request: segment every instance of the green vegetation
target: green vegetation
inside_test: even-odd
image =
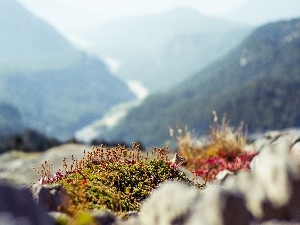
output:
[[[53,171],[52,164],[46,161],[42,166],[42,169],[38,172],[41,178],[38,182],[42,184],[51,183],[59,183],[66,189],[72,200],[72,207],[60,210],[73,216],[79,211],[83,211],[95,209],[103,209],[111,211],[121,216],[128,211],[138,211],[142,201],[146,199],[149,195],[161,182],[169,180],[179,180],[193,183],[187,179],[185,174],[176,170],[176,165],[172,165],[168,163],[167,154],[167,148],[152,148],[152,154],[148,156],[148,151],[142,153],[139,145],[133,143],[132,149],[120,145],[114,148],[94,147],[92,151],[85,154],[82,160],[77,160],[73,158],[73,163],[69,167],[66,163],[66,159],[63,160],[63,171],[59,170],[53,177]]]
[[[231,122],[235,126],[239,125],[235,121],[243,121],[247,127],[248,131],[262,131],[270,129],[277,129],[279,130],[292,127],[300,127],[300,116],[299,112],[300,108],[300,99],[296,96],[300,96],[300,76],[299,79],[294,79],[280,78],[268,79],[270,78],[257,79],[231,93],[225,95],[218,99],[213,103],[216,110],[221,114],[227,114]]]
[[[142,152],[139,145],[134,143],[130,149],[119,145],[113,148],[105,147],[101,145],[98,147],[93,147],[92,151],[85,153],[82,159],[78,160],[72,157],[72,165],[67,165],[65,157],[63,160],[63,168],[58,171],[53,175],[53,166],[51,162],[45,161],[42,165],[42,169],[37,171],[40,176],[39,184],[60,184],[66,189],[71,199],[71,206],[67,208],[59,207],[58,210],[71,216],[69,220],[61,218],[57,222],[60,224],[92,224],[93,222],[90,212],[94,210],[108,211],[122,218],[126,219],[126,213],[130,211],[139,211],[142,202],[147,199],[151,192],[159,186],[163,181],[182,181],[201,189],[206,188],[206,182],[214,181],[218,172],[226,169],[235,172],[242,170],[248,170],[250,162],[256,154],[255,152],[245,152],[245,145],[247,140],[242,126],[236,129],[231,128],[224,117],[220,125],[219,124],[215,113],[215,121],[210,130],[210,138],[205,142],[199,144],[199,140],[188,131],[183,131],[179,129],[176,139],[180,156],[176,154],[180,160],[168,160],[168,148],[153,148],[150,155],[147,151]],[[198,175],[206,181],[204,184],[199,184],[190,179],[195,179]],[[186,172],[180,172],[179,165],[188,169],[192,176]]]

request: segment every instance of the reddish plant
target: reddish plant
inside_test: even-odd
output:
[[[217,174],[221,171],[224,170],[228,170],[234,172],[236,172],[242,170],[249,170],[250,168],[250,163],[253,158],[256,154],[257,153],[251,152],[244,152],[240,153],[234,152],[229,152],[221,150],[220,150],[217,155],[203,160],[199,160],[195,161],[192,162],[195,168],[195,171],[194,171],[197,176],[201,176],[202,178],[208,182],[209,182],[215,179]]]

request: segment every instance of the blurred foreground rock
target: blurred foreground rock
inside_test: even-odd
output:
[[[244,196],[238,193],[227,190],[217,186],[211,186],[205,190],[201,191],[200,190],[182,183],[176,182],[165,182],[149,197],[143,205],[139,217],[139,223],[142,225],[148,225],[152,224],[161,225],[175,225],[179,224],[186,225],[218,225],[225,224],[236,225],[249,224],[254,219],[246,206]]]
[[[77,159],[81,159],[84,154],[84,150],[88,151],[92,151],[92,146],[87,145],[71,144],[65,144],[60,146],[52,148],[44,152],[40,153],[25,153],[17,151],[7,152],[0,155],[0,180],[6,181],[15,184],[23,184],[28,185],[28,184],[37,182],[40,178],[36,171],[35,172],[32,168],[33,165],[36,169],[41,169],[41,164],[48,160],[53,163],[54,171],[52,172],[57,172],[60,167],[62,170],[62,160],[65,156],[69,166],[72,162],[72,155]]]
[[[37,204],[39,206],[43,208],[47,211],[58,211],[60,207],[61,208],[66,208],[66,209],[70,206],[70,202],[71,200],[68,195],[66,190],[64,188],[59,185],[41,185],[37,183],[33,185],[32,185],[30,189],[30,190],[32,194],[33,198]]]
[[[3,225],[55,225],[53,218],[48,215],[42,208],[37,206],[27,188],[17,188],[4,183],[0,183],[0,224]]]

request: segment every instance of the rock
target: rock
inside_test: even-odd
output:
[[[240,193],[231,190],[227,190],[217,186],[213,186],[205,190],[201,194],[202,198],[198,205],[196,206],[197,210],[197,215],[193,217],[190,224],[213,225],[234,225],[249,224],[253,219],[253,217],[247,208],[244,196]]]
[[[280,137],[283,135],[287,134],[286,132],[276,131],[269,131],[259,138],[255,140],[254,144],[256,151],[261,152],[261,150],[268,146],[278,139]]]
[[[298,134],[293,134],[285,133],[278,135],[269,141],[267,145],[265,142],[264,146],[259,149],[260,154],[254,157],[250,164],[250,166],[251,170],[255,170],[257,165],[258,162],[259,164],[260,158],[261,158],[263,153],[266,151],[269,153],[273,151],[275,151],[279,153],[288,153],[292,155],[294,159],[296,159],[299,164],[300,164],[300,135]]]
[[[42,207],[47,211],[59,211],[59,208],[68,208],[70,204],[71,199],[69,197],[66,190],[62,187],[59,185],[45,185],[37,184],[37,183],[32,185],[30,189],[34,199],[38,206]]]
[[[299,164],[295,159],[291,153],[291,149],[293,149],[295,136],[289,135],[282,135],[269,145],[264,147],[259,155],[252,164],[252,173],[242,173],[237,175],[237,177],[229,179],[223,186],[231,189],[235,189],[241,193],[246,197],[247,206],[256,219],[261,220],[261,221],[274,219],[281,220],[295,220],[300,221],[300,206],[296,203],[300,201],[300,171]]]
[[[141,225],[140,221],[138,217],[130,217],[128,220],[124,221],[119,221],[115,224],[118,225]]]
[[[242,195],[236,192],[232,192],[221,188],[217,186],[212,186],[202,191],[178,182],[166,182],[159,187],[145,202],[142,206],[139,218],[140,218],[141,225],[151,225],[153,224],[160,225],[234,225],[249,224],[253,218],[249,211],[245,205],[245,201]]]
[[[191,215],[192,216],[196,214],[194,211],[196,209],[195,206],[200,199],[199,190],[191,187],[185,184],[178,182],[165,182],[151,194],[141,207],[139,217],[141,225],[161,225],[190,224]]]
[[[92,212],[92,216],[94,219],[97,225],[112,225],[116,222],[116,218],[113,214],[106,211],[94,211],[96,212]]]
[[[234,176],[230,176],[224,183],[222,187],[229,190],[234,190],[244,196],[246,206],[253,216],[254,218],[259,219],[257,218],[262,218],[264,214],[263,212],[262,205],[266,198],[265,192],[261,184],[256,180],[254,175],[251,173],[244,171],[243,171]]]
[[[181,166],[178,166],[177,170],[180,172],[184,173],[186,177],[187,178],[186,183],[192,185],[205,185],[205,182],[201,177],[197,176],[196,175],[185,168]]]
[[[250,225],[300,225],[300,222],[287,221],[271,220],[269,221],[267,221],[259,223],[253,223]]]
[[[0,183],[0,224],[7,225],[42,225],[40,224],[47,225],[54,225],[54,219],[49,216],[43,209],[37,206],[27,188],[20,188],[14,187],[5,183]]]
[[[300,207],[295,203],[300,201],[300,170],[299,165],[291,153],[293,142],[295,136],[287,135],[280,138],[264,149],[264,152],[260,154],[260,162],[258,163],[254,172],[255,176],[259,181],[264,189],[266,194],[267,202],[265,205],[265,217],[272,219],[280,219],[291,218],[300,220]]]
[[[227,178],[233,175],[234,175],[234,173],[228,170],[223,170],[219,172],[216,176],[216,182],[217,180],[220,184],[224,183]]]
[[[128,212],[124,215],[130,218],[134,218],[132,217],[137,218],[138,216],[138,212],[136,211],[130,211]]]
[[[136,211],[130,211],[126,213],[124,218],[127,218],[124,220],[120,218],[116,221],[114,225],[140,225],[139,217],[139,213]]]
[[[295,137],[293,141],[293,143],[291,149],[291,153],[295,160],[300,164],[300,137]]]
[[[36,153],[26,153],[17,151],[13,151],[2,154],[0,154],[0,180],[6,180],[12,183],[24,185],[37,182],[40,177],[39,176],[36,171],[32,169],[32,166],[39,170],[41,169],[41,163],[49,160],[53,165],[53,167],[58,169],[63,167],[62,158],[66,157],[68,167],[72,164],[72,154],[74,158],[81,159],[84,154],[84,150],[91,152],[92,146],[88,145],[70,144],[65,144],[60,146],[54,147],[44,152]],[[52,172],[57,172],[56,170]]]

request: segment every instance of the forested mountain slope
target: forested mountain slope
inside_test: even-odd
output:
[[[243,120],[252,131],[264,129],[274,129],[295,126],[299,126],[299,99],[298,95],[300,74],[300,18],[287,21],[282,21],[265,25],[258,28],[235,49],[221,59],[213,63],[203,70],[166,93],[153,95],[146,99],[141,106],[131,111],[120,124],[107,135],[114,139],[125,139],[125,141],[139,140],[146,145],[161,145],[170,139],[168,132],[168,127],[175,127],[177,124],[183,126],[187,125],[190,129],[204,133],[213,120],[212,111],[215,110],[221,114],[226,113],[229,120],[234,124],[238,124]]]
[[[0,29],[1,33],[0,40],[0,102],[16,110],[16,115],[19,113],[21,118],[15,116],[16,119],[11,121],[1,118],[4,131],[10,121],[13,127],[15,123],[23,122],[19,127],[30,127],[47,134],[64,140],[72,137],[75,131],[99,118],[113,105],[136,98],[125,83],[110,73],[105,63],[98,59],[76,49],[61,35],[52,27],[28,11],[20,4],[13,0],[0,0]]]

